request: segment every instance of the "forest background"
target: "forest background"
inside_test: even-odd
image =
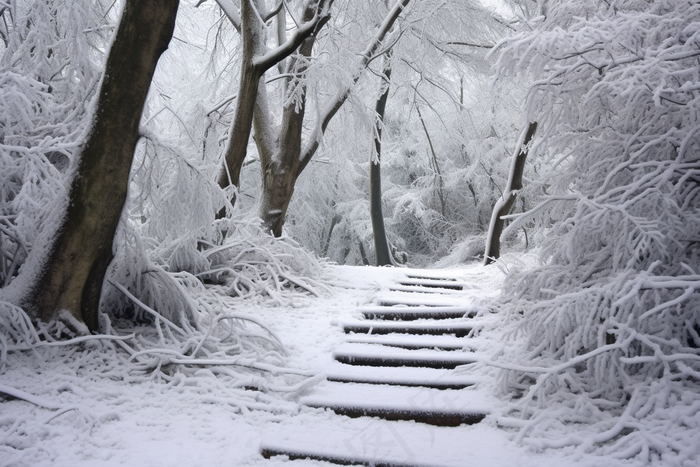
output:
[[[700,363],[698,173],[700,6],[692,1],[599,0],[484,3],[476,1],[369,2],[337,1],[278,2],[180,1],[174,33],[158,63],[140,122],[124,208],[115,235],[105,285],[97,294],[101,312],[90,328],[112,338],[125,326],[152,324],[158,337],[150,344],[113,341],[131,356],[169,343],[184,353],[195,335],[194,355],[216,339],[223,356],[243,352],[260,357],[260,342],[224,343],[237,329],[225,311],[231,298],[280,298],[292,288],[319,294],[314,253],[341,264],[374,264],[376,255],[370,211],[370,173],[381,149],[383,218],[394,261],[417,265],[452,265],[482,258],[494,204],[511,193],[514,155],[520,154],[525,127],[538,123],[514,209],[524,214],[513,217],[502,239],[511,249],[539,248],[541,267],[512,273],[502,300],[508,345],[491,363],[502,369],[503,392],[514,399],[514,426],[543,446],[576,445],[683,465],[695,455],[682,446],[698,428]],[[2,357],[64,337],[88,334],[77,313],[44,323],[30,304],[58,234],[66,230],[63,215],[72,204],[70,188],[99,107],[95,104],[108,76],[104,71],[124,5],[120,2],[35,0],[0,2],[0,178],[0,258]],[[591,436],[575,435],[581,410],[586,412]],[[551,442],[546,433],[554,429],[573,433]],[[160,319],[183,332],[162,334]],[[161,9],[174,3],[150,1]],[[377,105],[385,94],[385,110]]]

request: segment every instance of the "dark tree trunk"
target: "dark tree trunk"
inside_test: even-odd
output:
[[[393,265],[392,257],[386,235],[382,206],[381,169],[382,130],[386,105],[388,99],[391,73],[390,52],[387,52],[382,80],[381,92],[375,104],[376,119],[374,143],[375,153],[375,159],[370,162],[370,211],[372,224],[377,266]]]
[[[27,299],[27,307],[42,320],[47,321],[56,317],[59,311],[66,310],[76,319],[84,322],[91,331],[98,328],[98,309],[104,277],[108,266],[112,259],[112,244],[126,198],[130,170],[135,148],[139,138],[139,124],[147,94],[159,57],[167,48],[172,36],[179,0],[127,0],[116,36],[108,56],[105,73],[88,137],[79,156],[77,169],[71,184],[68,207],[44,265],[34,282]]]
[[[506,188],[501,196],[497,201],[493,212],[489,231],[484,260],[484,265],[490,264],[500,257],[500,239],[504,226],[504,221],[503,217],[508,215],[512,207],[516,200],[518,191],[522,188],[522,179],[525,165],[528,155],[530,143],[534,137],[538,124],[534,122],[529,124],[516,149]]]
[[[281,236],[286,214],[298,177],[309,160],[301,160],[303,123],[305,118],[306,96],[304,92],[297,102],[288,103],[283,110],[281,126],[276,148],[263,146],[272,142],[261,135],[268,129],[269,122],[265,122],[261,115],[254,121],[256,134],[261,134],[260,138],[255,137],[261,160],[262,170],[262,196],[260,202],[259,213],[264,229],[277,237]],[[297,55],[291,58],[287,73],[301,76],[308,67],[317,35],[312,35],[303,41],[297,51]],[[305,11],[302,20],[308,23],[313,17],[317,6],[310,4]],[[322,28],[330,18],[326,17],[319,22],[318,29]],[[292,86],[293,78],[287,78],[286,85]],[[263,110],[269,113],[269,108]]]

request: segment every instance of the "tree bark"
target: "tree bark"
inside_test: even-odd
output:
[[[382,206],[381,169],[382,130],[386,105],[388,99],[391,75],[390,52],[389,50],[385,59],[381,90],[375,106],[376,118],[374,141],[375,154],[373,159],[370,163],[370,212],[374,239],[376,262],[377,266],[394,265],[386,234]]]
[[[248,142],[250,137],[256,101],[260,80],[265,70],[254,64],[255,57],[264,54],[265,48],[265,38],[264,25],[257,19],[256,4],[251,3],[256,0],[241,0],[241,18],[240,31],[242,38],[242,50],[240,80],[235,110],[224,158],[224,166],[219,176],[218,183],[221,188],[226,188],[231,185],[239,186],[241,169],[247,153]],[[225,217],[227,208],[223,207],[218,214],[219,218]],[[236,201],[231,199],[232,205]]]
[[[522,179],[531,141],[534,137],[537,127],[537,121],[529,124],[521,136],[519,143],[513,156],[513,160],[507,184],[502,195],[497,201],[492,214],[484,258],[484,265],[488,265],[494,262],[500,257],[500,239],[504,226],[504,221],[503,217],[508,215],[512,207],[516,200],[518,191],[522,188]]]
[[[263,221],[263,228],[276,236],[281,235],[289,203],[298,177],[306,163],[300,159],[303,125],[306,107],[306,93],[302,92],[297,102],[289,102],[283,109],[281,126],[276,146],[271,148],[272,138],[269,134],[271,123],[269,116],[269,107],[261,108],[254,121],[257,147],[261,159],[263,188],[258,215]],[[290,59],[286,72],[290,75],[302,75],[308,66],[317,35],[314,34],[303,41],[297,51],[297,55]],[[313,18],[317,5],[308,5],[303,14],[303,21],[308,22]],[[326,17],[317,25],[318,30],[324,26],[330,17]],[[291,76],[285,80],[286,88],[290,88],[293,84]],[[317,6],[325,6],[322,2]]]
[[[139,124],[146,98],[159,57],[167,48],[173,33],[179,0],[127,0],[116,36],[107,58],[106,69],[90,129],[71,183],[68,206],[45,262],[30,289],[27,307],[43,321],[54,319],[61,310],[67,310],[76,319],[84,322],[93,332],[98,326],[98,307],[106,270],[113,257],[112,244],[127,195],[129,176],[135,148],[139,138]]]

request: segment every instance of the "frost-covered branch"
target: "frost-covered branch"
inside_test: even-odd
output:
[[[300,154],[301,166],[304,167],[311,159],[316,152],[321,142],[321,140],[330,122],[348,98],[354,85],[358,82],[363,72],[373,58],[387,35],[388,35],[397,19],[407,6],[410,0],[398,0],[393,7],[385,17],[374,36],[360,55],[359,63],[355,66],[356,70],[352,75],[352,79],[349,85],[338,90],[335,96],[329,101],[321,112],[307,143],[304,147]]]
[[[505,298],[513,354],[497,360],[506,367],[501,380],[503,392],[524,397],[512,403],[512,416],[503,423],[520,428],[519,440],[540,448],[575,445],[587,450],[650,462],[660,459],[680,465],[700,452],[688,442],[696,429],[673,420],[697,420],[700,413],[697,376],[700,368],[699,268],[700,176],[698,132],[700,101],[700,72],[697,61],[700,38],[700,5],[690,2],[586,2],[549,1],[547,16],[534,19],[519,33],[502,43],[498,66],[503,75],[532,79],[527,104],[528,118],[540,124],[542,141],[538,151],[553,164],[547,174],[548,192],[536,207],[515,219],[510,229],[529,223],[547,229],[541,268],[512,275]],[[544,380],[526,371],[527,364],[557,370]]]

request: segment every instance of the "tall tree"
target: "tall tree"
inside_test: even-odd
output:
[[[241,0],[240,16],[228,0],[219,0],[219,4],[242,37],[241,73],[234,115],[224,156],[224,166],[219,177],[219,185],[223,188],[233,185],[238,187],[241,169],[246,156],[249,139],[252,129],[254,113],[259,96],[260,81],[266,71],[279,63],[291,54],[305,41],[322,27],[329,18],[328,9],[333,0],[308,0],[305,4],[303,22],[291,38],[281,43],[273,51],[267,48],[266,22],[279,14],[284,18],[279,9],[283,6],[281,1],[276,10],[266,11],[264,0]],[[225,214],[225,206],[219,213],[220,218]],[[281,24],[285,20],[277,19]]]
[[[25,304],[38,318],[46,321],[56,318],[60,311],[67,310],[75,319],[85,322],[92,331],[98,328],[98,309],[105,272],[112,259],[112,243],[126,198],[130,170],[135,148],[139,138],[139,124],[145,101],[158,59],[167,48],[173,32],[179,0],[126,0],[119,26],[108,56],[103,80],[84,146],[80,152],[72,178],[68,201],[55,238],[50,244],[46,258],[32,282]]]
[[[389,95],[391,74],[391,54],[388,50],[385,60],[379,95],[375,105],[376,119],[374,133],[374,150],[372,159],[370,163],[370,212],[373,230],[376,261],[377,266],[392,265],[393,261],[386,234],[382,209],[381,168],[382,132],[385,112]]]
[[[245,48],[246,36],[244,23],[246,14],[250,16],[249,23],[258,28],[256,35],[250,34],[249,43],[257,39],[257,51],[248,56],[244,50],[243,60],[254,64],[265,64],[260,68],[263,72],[289,55],[285,64],[280,64],[284,70],[283,78],[285,82],[281,121],[279,128],[275,125],[264,84],[260,84],[261,72],[255,85],[255,94],[238,94],[238,100],[255,96],[255,100],[247,100],[245,118],[238,118],[238,108],[245,104],[238,102],[226,155],[226,170],[219,179],[223,187],[229,182],[235,185],[246,155],[251,119],[255,133],[255,142],[262,165],[263,191],[258,214],[263,221],[265,228],[277,236],[281,235],[286,214],[297,179],[319,148],[323,136],[330,122],[349,97],[353,87],[359,80],[394,24],[410,0],[398,0],[388,12],[356,62],[350,67],[350,77],[335,93],[319,112],[313,127],[304,142],[304,127],[307,103],[305,75],[313,56],[313,51],[320,29],[328,22],[332,0],[309,0],[304,3],[299,27],[292,38],[285,41],[275,49],[266,52],[262,18],[272,18],[271,14],[266,16],[262,0],[249,10],[243,8],[250,0],[244,0],[241,4],[240,26]],[[238,21],[235,9],[226,7],[225,12],[235,25]],[[276,27],[275,34],[279,41],[285,37]],[[219,0],[220,6],[227,0]],[[252,108],[254,104],[254,119]]]
[[[263,192],[259,210],[259,214],[266,228],[276,236],[281,235],[287,211],[297,179],[316,153],[329,123],[349,97],[353,87],[358,81],[404,9],[411,0],[398,0],[388,13],[360,56],[351,73],[351,78],[346,85],[336,91],[335,96],[326,104],[304,144],[302,131],[306,109],[306,85],[303,81],[294,86],[290,77],[287,89],[287,97],[283,110],[282,126],[276,144],[267,138],[266,147],[260,152],[263,169]],[[292,75],[303,71],[312,54],[313,42],[307,42],[306,47],[302,47],[299,52],[287,66]],[[257,135],[270,135],[272,128],[259,125],[255,127]],[[298,99],[290,99],[295,92]],[[258,143],[259,152],[262,146]],[[257,123],[263,123],[261,118]]]

